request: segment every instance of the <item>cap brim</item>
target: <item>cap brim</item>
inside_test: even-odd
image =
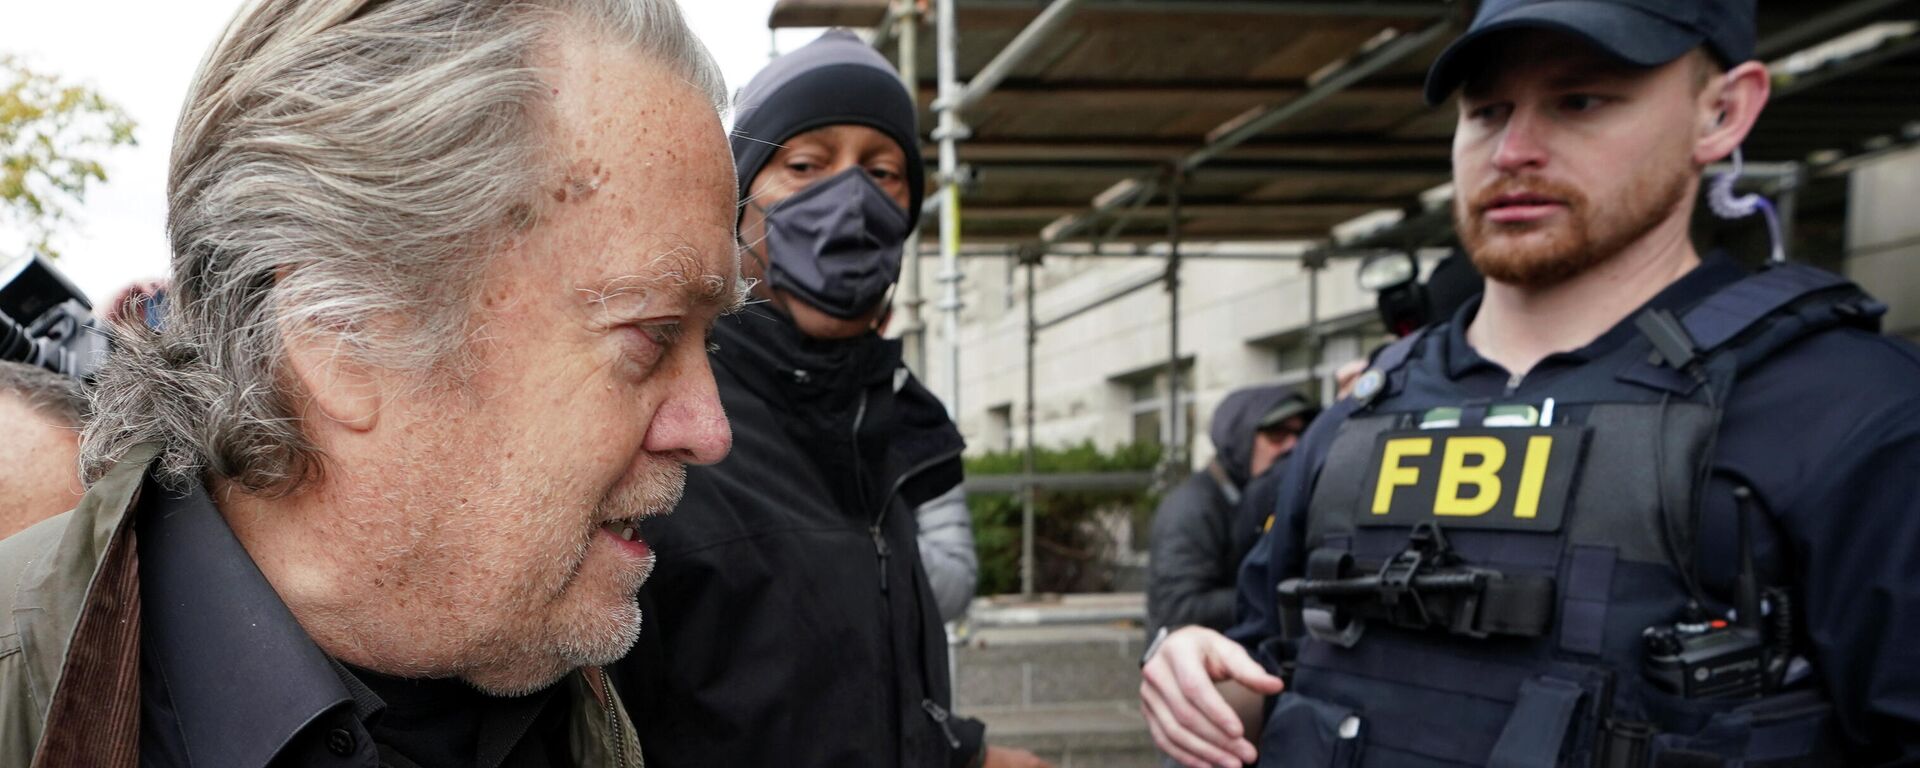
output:
[[[1487,40],[1498,33],[1524,29],[1544,29],[1562,32],[1586,41],[1600,51],[1631,65],[1649,67],[1669,63],[1704,42],[1702,33],[1626,5],[1588,0],[1560,0],[1521,6],[1501,14],[1455,40],[1439,56],[1429,70],[1424,93],[1428,105],[1440,105],[1464,82]]]
[[[1288,419],[1300,416],[1310,419],[1318,412],[1318,408],[1306,403],[1297,401],[1289,401],[1269,411],[1259,422],[1256,429],[1261,430],[1269,429],[1279,426]]]

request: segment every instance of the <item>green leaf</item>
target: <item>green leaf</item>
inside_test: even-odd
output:
[[[16,57],[0,53],[0,224],[24,231],[28,248],[58,257],[55,238],[94,185],[108,180],[102,154],[118,147],[135,145],[135,121],[122,109],[88,86],[61,82],[58,78],[32,70]],[[15,254],[0,253],[0,261]]]

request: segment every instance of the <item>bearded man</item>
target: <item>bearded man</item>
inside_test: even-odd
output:
[[[1698,254],[1688,234],[1704,168],[1734,153],[1763,109],[1771,79],[1754,55],[1754,0],[1489,0],[1428,75],[1429,102],[1460,93],[1453,151],[1457,231],[1486,281],[1485,294],[1442,323],[1385,349],[1348,397],[1312,426],[1289,469],[1271,530],[1240,571],[1239,624],[1224,634],[1193,626],[1165,636],[1143,663],[1142,706],[1159,747],[1186,766],[1674,766],[1911,764],[1920,758],[1920,658],[1905,649],[1920,626],[1920,582],[1910,565],[1920,539],[1920,354],[1876,332],[1880,306],[1840,277],[1789,263],[1751,274],[1723,253]]]
[[[170,167],[171,311],[161,331],[125,327],[98,384],[80,461],[91,487],[77,509],[0,542],[0,603],[12,620],[0,641],[0,763],[8,765],[345,765],[452,766],[638,765],[635,732],[599,666],[623,657],[641,628],[634,595],[653,563],[637,522],[674,506],[687,465],[720,461],[731,444],[703,343],[714,318],[742,300],[721,76],[671,0],[260,0],[242,10],[204,61],[178,126]]]

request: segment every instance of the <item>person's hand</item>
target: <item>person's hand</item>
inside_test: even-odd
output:
[[[1336,392],[1336,399],[1344,399],[1351,394],[1355,384],[1359,378],[1370,366],[1370,361],[1365,358],[1361,358],[1344,364],[1335,370]]]
[[[1246,736],[1242,716],[1214,684],[1229,680],[1263,696],[1276,694],[1284,687],[1280,679],[1270,674],[1237,643],[1209,628],[1190,626],[1169,634],[1142,670],[1141,707],[1156,746],[1187,768],[1250,765],[1258,760],[1258,750]]]
[[[1003,747],[988,746],[982,768],[1053,768],[1052,764],[1048,763],[1027,750]]]

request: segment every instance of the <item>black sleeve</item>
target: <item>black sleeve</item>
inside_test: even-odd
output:
[[[1284,578],[1299,575],[1303,569],[1306,518],[1313,482],[1340,423],[1356,409],[1355,400],[1345,399],[1315,420],[1279,474],[1272,504],[1273,523],[1246,555],[1237,572],[1236,623],[1226,633],[1274,671],[1284,659],[1275,655],[1290,653],[1290,649],[1267,643],[1280,637],[1282,629],[1274,596],[1275,586]]]
[[[1150,545],[1148,600],[1148,631],[1197,623],[1222,630],[1233,622],[1234,592],[1228,526],[1233,515],[1206,474],[1200,472],[1165,496],[1155,514]]]
[[[1920,651],[1920,535],[1920,399],[1909,399],[1863,418],[1835,453],[1820,458],[1783,521],[1794,543],[1812,659],[1835,704],[1842,733],[1856,751],[1849,765],[1920,764]]]
[[[948,768],[973,768],[984,764],[985,754],[987,747],[984,734],[986,729],[984,723],[976,719],[954,716],[949,722],[949,726],[956,739],[960,740],[961,746],[954,751],[954,758]]]

